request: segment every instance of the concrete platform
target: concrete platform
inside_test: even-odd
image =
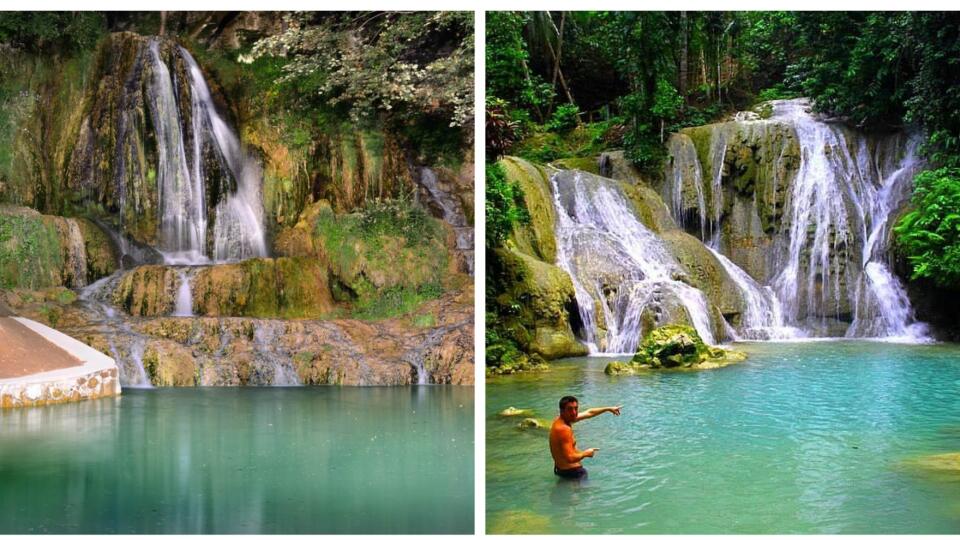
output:
[[[19,317],[8,317],[0,323],[0,350],[0,360],[7,359],[7,364],[0,372],[11,376],[0,378],[0,408],[10,408],[42,405],[119,395],[121,391],[117,366],[113,359],[73,338],[37,322]]]

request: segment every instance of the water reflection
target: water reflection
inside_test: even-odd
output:
[[[473,532],[473,389],[430,387],[414,391],[404,388],[341,389],[331,388],[276,389],[246,388],[126,390],[123,397],[46,408],[0,412],[0,532],[131,533],[176,533]]]

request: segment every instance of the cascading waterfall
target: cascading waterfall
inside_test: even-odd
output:
[[[915,140],[907,140],[905,145],[897,138],[887,138],[872,154],[865,138],[852,140],[842,128],[817,120],[807,111],[809,104],[804,100],[774,101],[774,120],[787,119],[795,128],[801,150],[801,163],[790,195],[787,217],[789,246],[785,263],[776,278],[778,294],[782,301],[793,298],[790,314],[793,321],[800,321],[805,311],[807,317],[827,318],[831,306],[840,306],[843,293],[855,307],[852,322],[846,333],[846,337],[884,337],[925,338],[925,326],[915,324],[907,295],[890,270],[886,258],[890,213],[905,200],[913,175],[918,169]],[[861,272],[849,272],[850,265],[857,265]]]
[[[675,219],[682,225],[689,219],[694,196],[700,219],[700,239],[712,250],[740,291],[745,305],[737,329],[738,335],[752,339],[782,339],[812,335],[836,335],[926,340],[927,328],[916,321],[903,285],[890,269],[889,242],[892,217],[909,197],[912,179],[922,164],[917,157],[917,138],[898,135],[870,139],[838,125],[821,121],[808,112],[810,105],[806,99],[772,101],[772,116],[763,120],[756,114],[738,114],[734,121],[710,126],[709,157],[710,176],[707,180],[691,138],[682,133],[673,135],[668,145],[671,157],[666,168],[662,192]],[[786,125],[795,135],[799,151],[799,164],[794,177],[786,178],[789,134],[776,140],[783,146],[778,157],[775,148],[764,148],[764,159],[775,159],[776,165],[767,169],[773,189],[766,191],[767,205],[775,204],[779,186],[787,185],[782,215],[772,213],[776,228],[772,247],[765,255],[769,266],[765,283],[760,283],[721,252],[724,247],[719,226],[724,210],[724,180],[733,165],[742,166],[742,155],[727,156],[731,144],[762,145],[768,128],[776,124]],[[758,209],[757,191],[753,192],[753,209]],[[710,181],[709,196],[704,197],[704,185]]]
[[[571,275],[581,318],[584,325],[585,340],[591,352],[632,353],[637,349],[645,316],[656,321],[664,309],[682,310],[706,343],[715,343],[705,297],[702,292],[680,280],[684,271],[659,238],[639,221],[615,181],[575,171],[560,171],[551,178],[558,218],[556,225],[557,247],[557,265]]]
[[[198,264],[208,261],[204,254],[206,240],[206,225],[202,175],[190,175],[183,139],[182,122],[177,104],[174,81],[159,52],[160,42],[154,39],[149,45],[152,60],[153,80],[148,93],[157,146],[160,232],[159,247],[168,263]]]
[[[707,219],[706,205],[703,189],[703,171],[693,142],[686,134],[674,134],[668,139],[667,146],[670,158],[667,162],[666,179],[664,186],[663,199],[671,203],[671,211],[674,218],[681,227],[686,228],[688,219],[683,195],[691,190],[695,193],[697,202],[700,231],[700,238],[707,238]]]
[[[761,285],[742,269],[721,253],[712,247],[707,246],[727,272],[740,291],[744,304],[744,309],[741,315],[739,330],[735,330],[737,339],[769,340],[774,339],[791,339],[805,336],[799,329],[786,325],[780,300],[776,295],[771,287]]]
[[[149,46],[152,63],[153,78],[148,92],[150,109],[157,140],[160,226],[159,248],[167,264],[193,265],[266,256],[267,252],[263,221],[263,208],[260,190],[262,176],[258,163],[243,152],[238,137],[218,113],[201,70],[189,52],[182,47],[178,48],[179,55],[188,67],[189,81],[177,81],[161,57],[159,40],[152,40]],[[231,177],[221,185],[236,187],[218,201],[214,212],[212,258],[207,253],[208,210],[205,184],[209,175],[214,173],[205,168],[204,149],[208,144],[213,147],[223,173]],[[189,157],[185,145],[184,123],[177,102],[177,84],[189,84],[191,100],[191,124]]]
[[[147,337],[134,331],[119,313],[109,302],[108,298],[116,284],[122,276],[122,272],[116,272],[89,285],[80,291],[79,300],[91,308],[89,312],[98,316],[90,322],[102,325],[112,331],[104,333],[107,338],[111,355],[117,363],[121,385],[127,387],[153,388],[143,364],[143,357],[146,345]],[[116,337],[122,337],[126,342],[126,348],[119,343]]]
[[[202,178],[201,134],[211,133],[221,156],[236,181],[236,189],[216,206],[216,220],[214,226],[214,260],[224,261],[266,256],[267,252],[263,223],[263,210],[261,190],[262,173],[257,162],[242,152],[238,137],[218,113],[201,70],[192,56],[186,49],[180,47],[179,52],[188,66],[191,82],[194,137],[194,167],[196,175]]]

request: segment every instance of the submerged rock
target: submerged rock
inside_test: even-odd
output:
[[[525,415],[531,415],[533,410],[527,409],[519,409],[511,406],[505,409],[498,414],[504,417],[509,417]]]
[[[539,429],[545,429],[547,425],[546,421],[535,418],[525,418],[518,424],[518,428],[522,430]]]
[[[903,463],[910,468],[928,473],[934,474],[940,478],[946,480],[960,481],[960,452],[955,452],[951,453],[947,453],[923,456],[907,460]]]

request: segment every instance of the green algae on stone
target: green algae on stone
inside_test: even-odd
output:
[[[515,226],[511,239],[520,251],[548,263],[553,263],[556,259],[556,244],[555,233],[556,211],[547,169],[519,158],[507,157],[499,162],[506,174],[507,181],[519,186],[523,195],[524,205],[530,217],[529,225]]]
[[[0,288],[19,288],[40,289],[63,284],[64,259],[62,242],[55,220],[30,209],[6,206],[1,206],[0,211]]]
[[[709,346],[704,343],[694,328],[684,325],[667,325],[653,330],[643,339],[630,363],[630,368],[680,368],[709,369],[723,366],[745,360],[747,356],[740,352]],[[610,374],[625,373],[625,365],[609,367]]]

